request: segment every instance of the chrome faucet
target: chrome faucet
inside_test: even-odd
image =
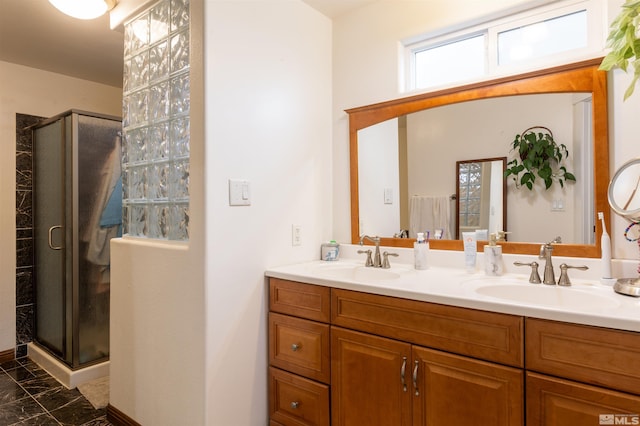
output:
[[[539,257],[541,259],[545,259],[545,264],[543,278],[543,283],[550,285],[556,285],[555,276],[552,260],[553,244],[560,242],[560,237],[558,237],[551,242],[541,245]]]
[[[367,264],[364,266],[372,266],[377,268],[381,268],[383,266],[381,258],[380,249],[380,239],[378,236],[374,237],[371,237],[367,235],[360,235],[359,245],[363,245],[365,239],[370,241],[370,242],[374,243],[375,247],[375,252],[373,261],[372,265]]]

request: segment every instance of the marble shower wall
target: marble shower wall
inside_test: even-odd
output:
[[[33,226],[32,203],[32,131],[24,129],[44,118],[18,113],[16,117],[16,357],[26,356],[28,343],[32,341],[34,336],[35,315],[33,275]]]

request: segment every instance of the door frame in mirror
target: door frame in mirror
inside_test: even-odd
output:
[[[432,92],[345,110],[349,117],[350,157],[351,223],[351,239],[353,244],[358,244],[359,238],[358,150],[358,131],[369,126],[400,116],[430,108],[474,100],[525,94],[582,92],[592,92],[594,175],[594,216],[603,211],[606,226],[610,228],[610,213],[607,194],[609,178],[608,107],[607,72],[598,70],[602,57],[575,63]],[[597,220],[595,245],[569,244],[557,244],[553,253],[560,256],[585,257],[599,257],[601,252],[600,242],[601,226]],[[504,252],[508,253],[538,255],[542,241],[529,243],[519,242],[510,242],[502,243]],[[462,240],[431,240],[431,248],[463,251]],[[381,238],[381,245],[399,247],[412,247],[414,239],[398,238]],[[478,247],[481,251],[484,242],[478,242]]]
[[[499,162],[503,164],[501,169],[503,178],[501,187],[502,191],[502,208],[501,221],[502,225],[501,229],[497,229],[496,231],[507,231],[507,181],[504,177],[504,173],[507,165],[507,157],[496,157],[492,158],[487,158],[456,161],[456,199],[455,203],[456,207],[455,212],[455,234],[454,239],[461,239],[460,224],[460,203],[461,199],[460,186],[460,167],[462,164],[479,163],[488,163]],[[489,230],[492,232],[495,230]]]

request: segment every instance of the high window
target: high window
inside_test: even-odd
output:
[[[536,69],[589,58],[602,54],[605,26],[603,18],[604,0],[557,1],[552,4],[469,26],[456,32],[441,34],[427,34],[405,42],[405,87],[406,91],[429,89],[462,84],[521,72],[525,69]]]

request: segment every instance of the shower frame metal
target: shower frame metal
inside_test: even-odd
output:
[[[62,284],[59,295],[62,305],[61,328],[61,343],[59,347],[39,337],[38,302],[35,307],[36,313],[34,323],[35,331],[34,335],[37,343],[74,370],[105,361],[109,359],[108,355],[80,363],[80,297],[80,274],[78,265],[80,260],[78,226],[79,206],[78,188],[79,166],[78,162],[79,136],[79,117],[83,116],[121,122],[119,117],[73,109],[44,120],[30,127],[34,133],[33,160],[33,188],[34,252],[34,298],[38,301],[38,258],[39,254],[37,234],[43,230],[36,229],[39,204],[36,184],[38,180],[36,162],[37,139],[35,134],[37,130],[61,121],[60,132],[60,148],[62,152],[61,160],[60,187],[62,191],[62,222],[46,229],[49,249],[62,252]],[[55,241],[54,232],[58,229],[63,230],[64,244],[58,245]],[[69,209],[66,201],[71,199]],[[68,232],[69,223],[72,231]]]

